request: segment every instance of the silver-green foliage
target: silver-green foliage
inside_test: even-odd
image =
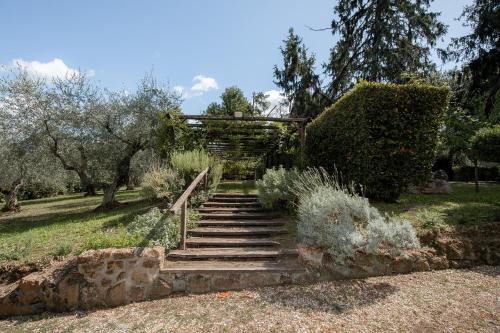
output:
[[[323,248],[332,256],[337,263],[345,263],[346,259],[353,257],[356,251],[362,251],[366,253],[374,253],[383,248],[394,254],[398,254],[405,250],[419,247],[419,243],[414,230],[408,221],[402,221],[382,216],[376,208],[371,206],[366,198],[358,195],[353,191],[344,188],[336,182],[335,178],[325,178],[320,170],[309,169],[304,179],[300,177],[296,182],[295,191],[298,202],[297,212],[298,218],[298,234],[299,242],[305,245]]]
[[[176,223],[175,219],[167,217],[157,208],[155,207],[145,214],[139,215],[127,226],[127,231],[131,234],[139,237],[145,240],[145,245],[150,246],[161,245],[167,248],[175,247],[179,240],[179,232],[177,227],[176,229]]]
[[[176,216],[164,214],[159,209],[155,207],[145,214],[139,215],[127,226],[127,230],[130,234],[143,240],[143,246],[162,246],[168,250],[178,246],[180,238],[180,219],[178,215]],[[194,214],[189,214],[188,222],[188,227],[193,227],[198,217]]]
[[[280,166],[278,169],[267,169],[261,180],[256,181],[256,186],[258,193],[259,199],[264,207],[270,208],[278,206],[280,203],[293,202],[293,195],[291,191],[291,185],[295,179],[297,174],[297,170],[287,170]]]

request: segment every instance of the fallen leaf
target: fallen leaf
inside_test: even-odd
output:
[[[222,300],[228,297],[229,295],[230,297],[230,292],[226,291],[227,292],[221,292],[217,294],[217,298],[221,300]]]

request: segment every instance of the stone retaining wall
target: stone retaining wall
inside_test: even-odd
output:
[[[88,251],[75,258],[55,263],[43,271],[33,273],[5,287],[0,288],[0,317],[49,311],[62,311],[114,306],[151,299],[167,297],[174,292],[204,292],[230,290],[262,286],[312,282],[322,280],[355,278],[451,268],[459,268],[482,264],[500,265],[500,224],[479,230],[463,232],[444,233],[438,230],[431,231],[421,237],[422,249],[407,252],[405,255],[395,257],[382,253],[375,255],[358,253],[353,261],[346,265],[338,265],[329,254],[320,249],[299,246],[299,259],[307,271],[234,273],[219,272],[215,273],[194,272],[190,273],[170,273],[162,269],[165,260],[163,247],[123,249],[108,249]]]
[[[43,271],[31,274],[4,288],[0,293],[0,317],[21,314],[30,314],[45,311],[66,311],[78,308],[85,309],[100,307],[114,306],[167,296],[171,291],[170,286],[161,283],[159,276],[160,269],[165,259],[163,246],[153,248],[108,249],[88,251],[76,258],[72,258],[55,264]]]
[[[165,259],[163,246],[154,248],[114,249],[88,251],[79,256],[77,260],[78,271],[82,277],[80,307],[89,308],[100,306],[115,306],[132,302],[137,302],[162,296],[164,292],[156,284],[161,267]]]

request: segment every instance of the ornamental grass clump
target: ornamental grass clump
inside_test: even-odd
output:
[[[194,150],[190,151],[173,152],[170,163],[172,168],[176,171],[186,184],[190,184],[196,177],[199,173],[208,167],[210,167],[209,180],[209,186],[211,191],[215,190],[219,184],[223,173],[223,164],[220,160],[204,151],[205,150]]]
[[[167,166],[159,164],[153,164],[146,172],[143,177],[142,184],[142,190],[141,195],[146,198],[151,200],[160,199],[171,199],[175,193],[181,190],[184,185],[184,181],[175,170]]]
[[[324,170],[310,169],[299,176],[291,191],[297,196],[298,241],[305,246],[322,248],[331,255],[336,263],[345,264],[346,260],[353,257],[357,251],[373,254],[384,248],[395,255],[405,250],[419,247],[419,243],[414,230],[408,221],[402,221],[382,216],[376,208],[370,205],[368,199],[357,194],[354,190],[354,186],[346,187],[338,183],[338,177],[329,176]]]

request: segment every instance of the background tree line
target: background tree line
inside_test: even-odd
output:
[[[291,28],[280,49],[283,57],[283,65],[274,67],[275,84],[282,90],[291,115],[314,118],[361,80],[392,83],[422,82],[451,86],[452,98],[440,136],[440,152],[449,161],[462,161],[470,157],[471,139],[480,128],[491,127],[500,124],[500,2],[492,0],[474,0],[472,4],[465,7],[459,19],[472,30],[470,34],[453,39],[447,48],[438,50],[435,43],[447,33],[447,26],[439,20],[439,14],[430,10],[431,0],[339,0],[333,10],[334,17],[330,27],[316,30],[329,30],[338,40],[330,49],[330,59],[321,66],[323,70],[321,74],[316,71],[315,55],[311,54],[299,36]],[[448,71],[439,71],[431,56],[431,52],[436,52],[444,62],[456,62],[460,66]]]

